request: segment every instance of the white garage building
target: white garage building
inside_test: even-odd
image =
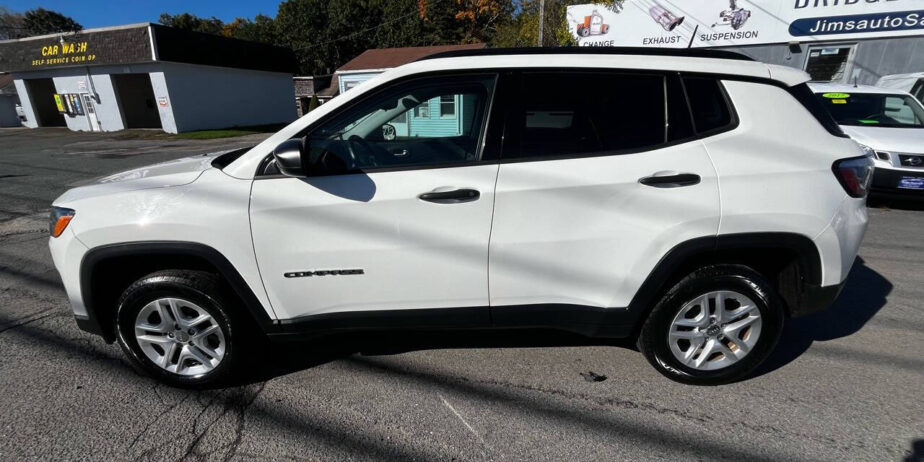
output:
[[[144,23],[124,26],[85,30],[77,33],[56,34],[15,40],[0,41],[0,70],[12,75],[26,118],[27,127],[62,126],[81,131],[114,131],[129,128],[160,128],[169,133],[208,129],[286,123],[295,119],[296,113],[292,100],[294,92],[292,76],[297,66],[291,50],[274,46],[175,29],[155,24]]]

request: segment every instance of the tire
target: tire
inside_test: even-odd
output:
[[[649,362],[663,375],[677,382],[698,385],[720,385],[740,380],[762,363],[773,350],[780,336],[784,315],[783,303],[764,277],[746,266],[734,265],[717,265],[702,268],[685,277],[666,293],[653,309],[641,329],[638,346]],[[709,315],[702,311],[702,305],[708,305]],[[717,324],[710,320],[714,315],[719,317]]]
[[[236,346],[242,334],[230,309],[233,297],[226,297],[218,276],[207,272],[186,270],[165,270],[146,275],[129,286],[120,297],[116,314],[116,335],[119,345],[137,370],[171,386],[186,388],[207,388],[221,386],[230,380],[241,361]],[[179,311],[181,325],[174,320],[175,309]],[[139,341],[138,332],[146,338],[157,341]]]

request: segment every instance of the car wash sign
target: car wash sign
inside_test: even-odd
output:
[[[758,44],[875,38],[916,35],[924,35],[924,1],[920,0],[615,0],[607,4],[591,4],[568,6],[567,11],[568,26],[581,46],[673,47],[677,48],[752,45]]]
[[[137,26],[67,33],[5,41],[0,41],[0,72],[23,72],[53,68],[114,64],[125,64],[151,61],[153,56],[147,24]]]

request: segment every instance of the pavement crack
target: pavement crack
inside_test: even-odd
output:
[[[186,460],[197,460],[207,455],[198,451],[200,444],[205,437],[217,423],[221,422],[223,418],[233,411],[236,416],[236,422],[233,440],[221,448],[227,448],[227,452],[223,458],[224,461],[228,461],[235,455],[243,437],[245,418],[247,412],[265,388],[266,382],[261,382],[248,398],[248,391],[246,387],[239,389],[240,395],[222,396],[222,392],[214,394],[207,404],[193,420],[193,432],[197,435],[185,449],[184,453],[180,458]],[[223,408],[220,414],[209,421],[199,432],[200,420],[205,413],[215,402],[221,400],[223,403]]]
[[[65,314],[58,312],[58,308],[51,308],[38,313],[32,317],[26,317],[29,319],[13,321],[13,324],[0,328],[0,334],[41,320],[55,316],[62,316]]]
[[[130,450],[135,446],[142,436],[146,434],[148,430],[164,416],[183,404],[191,395],[186,395],[178,402],[170,406],[148,422],[140,432],[136,436],[128,447],[127,449]],[[152,387],[157,395],[157,386]],[[158,396],[162,403],[164,402],[158,393]]]
[[[200,424],[200,420],[207,410],[218,400],[221,395],[221,392],[214,394],[208,402],[196,416],[193,420],[192,431],[197,435],[187,447],[181,459],[185,460],[198,455],[195,450],[204,436],[206,435],[213,424],[221,419],[228,411],[227,407],[200,432],[196,431]]]
[[[173,439],[162,444],[151,447],[146,449],[136,456],[134,460],[143,460],[163,447],[173,445],[183,438],[181,434]],[[198,424],[198,420],[211,406],[217,399],[217,394],[215,394],[203,407],[192,421],[192,430],[194,433]],[[198,435],[191,444],[187,446],[183,456],[180,458],[187,458],[191,453],[193,449],[200,439],[202,435]],[[184,401],[191,397],[196,397],[196,402],[201,404],[197,397],[203,393],[191,393],[184,396]]]
[[[235,429],[235,436],[230,446],[230,448],[223,459],[223,462],[229,461],[237,452],[242,440],[246,414],[247,412],[265,388],[267,382],[262,382],[257,389],[249,401],[244,404],[239,412],[237,425]]]

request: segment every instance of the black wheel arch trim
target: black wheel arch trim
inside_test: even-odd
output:
[[[822,278],[821,257],[816,245],[809,237],[797,233],[781,232],[767,232],[765,233],[742,233],[702,237],[689,240],[677,245],[664,255],[643,283],[629,304],[629,311],[634,317],[632,324],[638,325],[641,320],[653,307],[657,300],[670,287],[665,287],[673,275],[692,259],[725,251],[740,249],[772,249],[783,248],[796,252],[806,285],[814,287],[820,286]]]
[[[80,266],[80,281],[81,295],[87,314],[86,316],[76,316],[78,325],[82,330],[102,336],[109,344],[115,340],[115,333],[110,329],[106,329],[98,317],[100,307],[94,306],[93,274],[98,265],[110,259],[135,255],[143,256],[171,254],[181,255],[201,258],[212,265],[240,299],[243,306],[265,332],[271,332],[277,328],[278,322],[269,316],[263,305],[237,270],[225,256],[212,247],[199,243],[180,241],[142,241],[105,245],[92,248],[82,258]]]
[[[86,253],[81,264],[81,291],[88,316],[76,316],[80,329],[103,336],[109,342],[114,341],[114,333],[105,331],[96,316],[98,307],[93,307],[92,276],[95,266],[111,258],[135,255],[178,254],[199,257],[212,264],[237,295],[265,333],[276,339],[331,331],[413,327],[439,328],[520,327],[554,327],[596,337],[627,337],[640,326],[641,322],[667,287],[671,277],[693,259],[726,250],[783,248],[794,251],[798,256],[807,290],[819,288],[821,280],[821,259],[817,248],[809,237],[793,233],[745,233],[695,238],[677,245],[664,255],[636,293],[628,308],[606,308],[571,305],[527,305],[460,308],[460,309],[376,311],[369,313],[336,313],[275,321],[270,317],[247,283],[233,266],[220,252],[206,245],[191,242],[153,241],[116,244],[97,247]],[[806,291],[813,311],[823,308],[836,297],[839,288],[822,294]],[[368,314],[370,319],[361,319]]]

